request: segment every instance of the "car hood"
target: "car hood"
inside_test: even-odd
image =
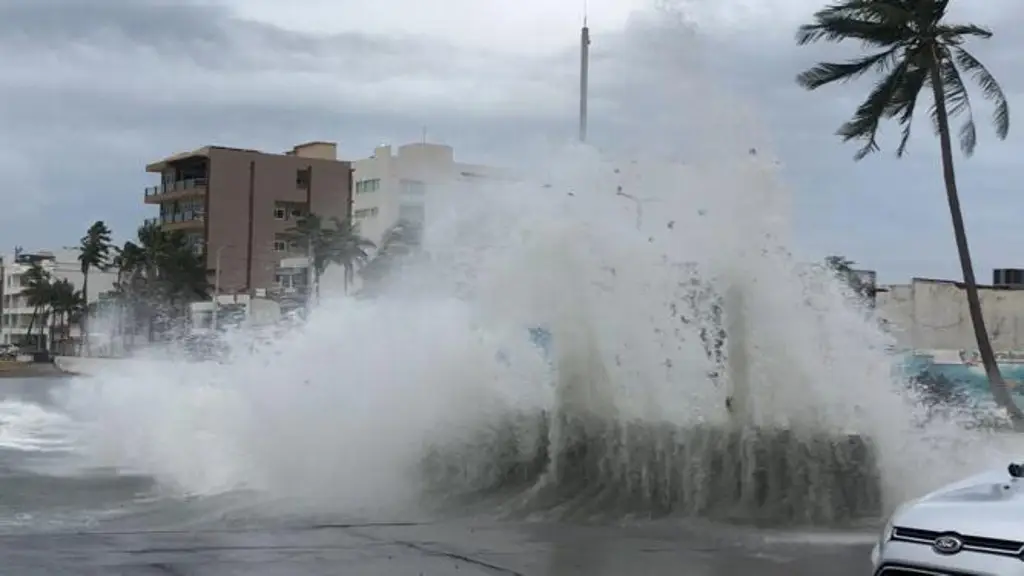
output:
[[[940,532],[954,532],[959,534],[1024,542],[1024,483],[1020,479],[1010,478],[1006,470],[985,473],[944,487],[904,506],[892,517],[893,526]]]

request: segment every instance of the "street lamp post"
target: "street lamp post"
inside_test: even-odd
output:
[[[316,275],[314,266],[315,256],[312,237],[307,240],[307,283],[306,306],[306,316],[308,317],[313,305],[313,298],[316,280]]]
[[[219,295],[220,295],[221,257],[223,249],[231,246],[226,244],[218,247],[215,253],[215,269],[214,292],[213,301],[212,326],[215,331],[218,327]]]

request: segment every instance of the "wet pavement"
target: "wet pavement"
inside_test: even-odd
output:
[[[761,576],[848,576],[869,574],[870,533],[799,534],[652,523],[629,526],[586,526],[460,522],[399,525],[329,525],[283,530],[238,530],[67,533],[0,536],[0,554],[3,576],[34,575],[297,576],[304,575],[431,576],[440,575],[633,576],[644,575],[729,576],[752,573]]]

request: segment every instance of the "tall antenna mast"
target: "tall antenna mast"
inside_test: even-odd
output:
[[[587,137],[587,115],[588,93],[589,53],[590,38],[587,17],[586,3],[584,3],[584,11],[583,26],[581,30],[581,58],[580,81],[579,125],[579,138],[580,142],[585,142]]]

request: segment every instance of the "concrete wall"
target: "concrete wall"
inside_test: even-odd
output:
[[[911,284],[888,286],[889,292],[881,293],[877,301],[877,312],[889,325],[892,332],[902,347],[913,349],[936,349],[973,350],[977,348],[964,291],[957,282],[914,278]],[[981,287],[980,292],[983,313],[993,346],[998,351],[1024,351],[1024,290]]]
[[[54,359],[54,363],[59,370],[76,375],[90,377],[101,377],[106,375],[115,376],[133,374],[150,374],[165,367],[172,370],[174,365],[173,361],[101,358],[69,356],[59,356]]]
[[[913,326],[913,308],[912,299],[913,289],[911,284],[905,285],[892,285],[884,287],[886,291],[876,294],[876,311],[882,320],[887,329],[895,338],[899,347],[909,349],[914,348],[911,333]]]

